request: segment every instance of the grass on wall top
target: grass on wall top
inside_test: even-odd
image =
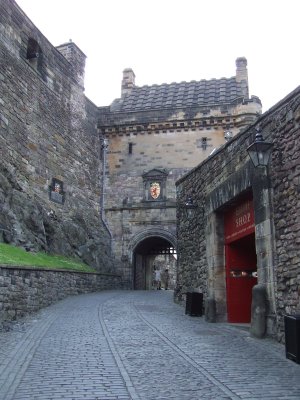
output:
[[[32,253],[34,252],[27,252],[23,249],[18,247],[2,243],[0,243],[0,265],[28,266],[33,268],[56,269],[60,269],[77,271],[84,272],[96,272],[96,270],[91,267],[87,265],[71,259],[62,256],[54,255],[48,255],[42,252]]]

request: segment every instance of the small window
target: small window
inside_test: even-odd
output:
[[[129,143],[128,146],[128,154],[132,154],[133,150],[133,143]]]
[[[32,67],[38,71],[41,75],[44,80],[46,80],[46,75],[44,70],[43,59],[43,53],[41,49],[41,48],[36,40],[32,38],[29,38],[28,40],[26,57]]]
[[[38,58],[40,57],[41,51],[40,47],[36,40],[29,38],[27,48],[27,59],[32,63],[37,62]]]
[[[201,146],[203,150],[206,150],[207,146],[207,137],[202,137],[201,140]]]

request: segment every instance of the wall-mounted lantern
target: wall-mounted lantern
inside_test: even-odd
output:
[[[197,209],[197,205],[195,204],[194,203],[192,198],[190,197],[188,197],[184,205],[184,212],[186,219],[191,220],[195,217],[196,209]]]
[[[227,130],[224,134],[224,138],[226,142],[230,140],[233,136],[232,132],[228,130],[228,132]]]
[[[251,159],[251,160],[255,167],[263,166],[267,166],[269,161],[270,156],[272,151],[273,144],[271,143],[265,142],[261,133],[260,129],[258,127],[254,143],[251,144],[247,149],[247,151]]]
[[[106,138],[101,138],[101,148],[103,151],[107,151],[108,147],[108,139]]]

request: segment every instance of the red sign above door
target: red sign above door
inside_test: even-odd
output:
[[[254,219],[253,199],[249,199],[245,200],[227,212],[224,217],[225,243],[229,243],[236,240],[241,238],[254,232],[255,228]]]

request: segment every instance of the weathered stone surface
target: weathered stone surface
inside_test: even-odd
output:
[[[189,286],[199,287],[207,298],[213,294],[216,300],[218,319],[227,320],[224,230],[224,213],[245,194],[253,194],[255,227],[258,283],[266,286],[268,306],[266,321],[268,334],[276,336],[279,341],[284,341],[284,314],[299,314],[300,306],[300,266],[299,259],[300,249],[299,245],[300,225],[299,221],[300,211],[299,193],[300,181],[300,136],[299,123],[294,117],[299,115],[300,103],[300,87],[258,119],[256,124],[237,135],[209,158],[200,164],[183,178],[177,181],[178,206],[177,210],[178,222],[177,230],[178,242],[178,289],[176,293],[178,301]],[[261,129],[264,140],[273,143],[273,150],[268,169],[254,169],[247,156],[247,147],[253,142],[258,125]],[[186,220],[182,211],[187,196],[192,196],[198,207],[195,218],[191,221]],[[259,329],[261,335],[263,331],[262,325]]]
[[[67,296],[104,290],[119,288],[123,288],[120,275],[111,274],[89,273],[80,273],[64,271],[50,271],[38,269],[8,267],[0,266],[0,330],[6,322],[14,320],[36,311],[62,299]]]
[[[83,83],[85,56],[73,42],[60,47],[59,51],[51,45],[13,1],[3,0],[0,5],[0,91],[1,95],[0,110],[1,117],[0,124],[0,241],[17,245],[33,251],[41,250],[80,258],[84,261],[102,271],[109,271],[117,268],[111,256],[111,238],[101,219],[99,209],[101,166],[99,151],[99,138],[96,129],[97,107],[84,96]],[[54,178],[63,183],[64,202],[60,203],[53,202],[49,197],[49,189]],[[39,54],[38,61],[28,57],[30,47],[34,46]]]
[[[79,212],[72,215],[72,219],[68,220],[59,217],[53,218],[47,214],[48,212],[44,205],[38,202],[27,193],[21,190],[13,176],[10,176],[8,181],[5,176],[5,171],[0,172],[0,205],[2,211],[0,215],[0,223],[2,228],[1,235],[3,241],[9,243],[19,246],[31,251],[43,250],[51,253],[62,254],[68,256],[78,257],[88,264],[99,268],[104,271],[109,271],[112,267],[109,240],[104,230],[103,236],[99,235],[101,231],[101,222],[98,215],[92,210],[88,210],[83,218]]]

